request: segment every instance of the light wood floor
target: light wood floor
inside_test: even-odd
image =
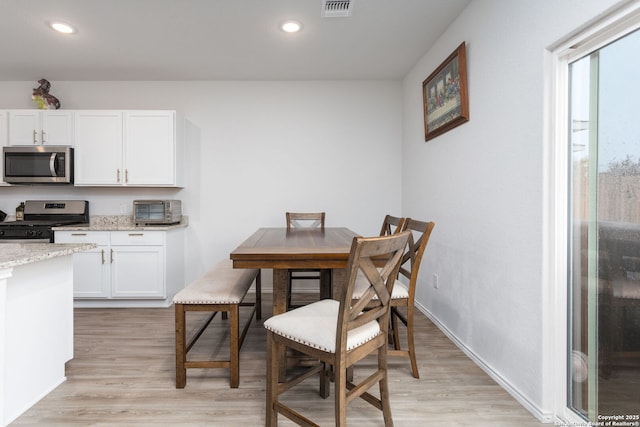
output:
[[[175,389],[174,328],[174,313],[173,307],[164,309],[75,309],[75,357],[67,365],[67,380],[10,425],[53,426],[260,426],[264,425],[266,335],[261,322],[253,323],[241,352],[241,376],[239,389],[228,388],[228,373],[226,369],[204,370],[188,370],[186,389]],[[426,318],[419,314],[417,335],[418,357],[421,379],[417,380],[410,375],[409,363],[390,357],[389,372],[392,410],[395,426],[452,426],[522,427],[545,426],[539,422],[460,351]],[[313,378],[293,389],[288,402],[322,425],[333,425],[332,399],[322,400],[317,393],[318,380]],[[226,335],[226,322],[217,317],[193,351],[194,356],[201,354],[225,354],[227,342],[220,344],[220,338]],[[349,426],[383,426],[381,413],[363,402],[355,401],[349,407],[347,413]],[[265,294],[264,311],[270,313],[270,297]],[[190,313],[192,321],[202,317],[203,313]],[[280,416],[280,426],[293,425]]]

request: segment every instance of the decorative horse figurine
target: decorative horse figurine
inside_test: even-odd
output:
[[[58,99],[53,95],[49,94],[49,90],[51,86],[50,82],[45,79],[39,79],[38,82],[40,86],[33,89],[32,95],[32,99],[37,103],[38,109],[60,109],[60,103]]]

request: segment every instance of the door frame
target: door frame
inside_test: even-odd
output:
[[[634,0],[615,8],[596,20],[549,47],[545,54],[545,102],[544,127],[545,143],[543,147],[544,170],[543,221],[543,274],[545,286],[543,286],[543,340],[544,406],[553,408],[555,420],[560,425],[578,425],[585,420],[569,407],[567,378],[569,349],[568,342],[569,315],[568,310],[568,273],[569,169],[568,108],[569,102],[568,65],[575,60],[603,47],[615,39],[640,28],[640,1]]]

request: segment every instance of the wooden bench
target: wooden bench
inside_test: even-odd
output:
[[[203,276],[188,285],[174,296],[173,301],[175,305],[176,374],[176,388],[184,388],[186,384],[186,368],[230,368],[230,387],[235,388],[239,387],[239,352],[254,315],[257,319],[261,319],[261,277],[259,269],[234,269],[231,260],[222,260]],[[187,360],[187,354],[203,333],[218,312],[222,312],[224,317],[229,313],[230,317],[230,341],[229,360],[220,360],[192,361]],[[214,311],[198,330],[188,343],[186,343],[186,311]],[[240,334],[239,306],[253,306],[253,311]],[[256,285],[256,295],[255,302],[243,302],[246,294],[255,279]]]

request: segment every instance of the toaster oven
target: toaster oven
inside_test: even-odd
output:
[[[182,219],[182,205],[180,200],[134,200],[133,205],[133,217],[135,225],[167,225],[180,223]]]

